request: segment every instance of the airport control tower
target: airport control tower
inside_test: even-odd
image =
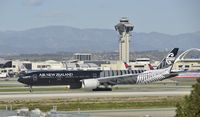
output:
[[[127,63],[129,62],[129,41],[130,33],[133,29],[134,28],[133,24],[131,24],[127,18],[123,18],[119,20],[121,21],[115,26],[115,30],[119,32],[119,60]]]

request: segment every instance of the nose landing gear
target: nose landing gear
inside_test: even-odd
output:
[[[29,87],[30,94],[33,90],[32,89],[32,88],[31,84]]]

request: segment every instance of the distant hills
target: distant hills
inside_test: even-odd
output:
[[[31,29],[22,31],[0,31],[0,55],[5,54],[13,54],[32,53],[36,53],[40,54],[44,53],[67,52],[109,52],[118,50],[118,34],[115,30],[103,29],[81,29],[65,26],[47,26],[49,27],[44,27]],[[178,47],[183,50],[191,48],[200,48],[200,30],[199,32],[179,34],[180,35],[169,35],[155,32],[147,33],[138,33],[134,32],[131,37],[130,47],[132,52],[133,51],[159,50],[170,49],[174,47]]]

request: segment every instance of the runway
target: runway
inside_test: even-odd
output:
[[[142,96],[180,96],[189,95],[190,93],[190,91],[158,91],[156,92],[75,92],[57,93],[43,93],[45,94],[39,93],[22,93],[18,92],[12,93],[0,93],[0,100],[9,99],[26,99],[43,98],[73,98],[90,97],[121,97],[125,97]]]

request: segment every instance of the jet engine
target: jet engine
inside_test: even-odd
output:
[[[82,88],[89,90],[96,89],[99,85],[100,87],[100,82],[96,79],[85,79],[83,80],[82,81]]]

